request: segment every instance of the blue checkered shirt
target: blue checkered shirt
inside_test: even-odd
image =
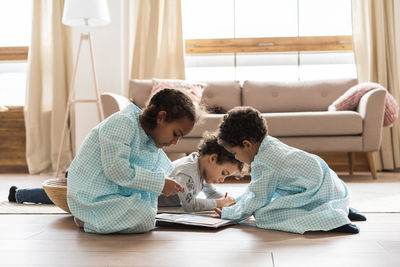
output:
[[[141,110],[133,104],[131,104],[121,111],[114,114],[93,128],[82,144],[78,153],[71,164],[68,174],[68,203],[72,214],[84,222],[84,228],[85,232],[106,233],[112,233],[116,232],[125,233],[147,232],[155,227],[155,216],[157,212],[157,199],[164,186],[164,178],[172,172],[173,168],[171,162],[163,151],[156,146],[152,138],[147,136],[140,124],[139,117]]]
[[[262,142],[251,166],[251,180],[244,194],[237,199],[234,206],[223,208],[221,218],[242,221],[253,215],[256,221],[256,225],[261,228],[278,230],[303,234],[307,231],[327,231],[349,223],[348,215],[349,203],[349,194],[346,186],[320,157],[286,145],[273,137],[267,135]]]

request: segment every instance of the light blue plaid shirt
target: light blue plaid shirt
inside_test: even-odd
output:
[[[114,114],[92,129],[84,141],[77,155],[70,166],[68,174],[68,203],[72,214],[84,222],[84,228],[86,232],[106,233],[121,232],[125,233],[136,232],[147,232],[155,227],[155,216],[157,212],[157,199],[164,186],[164,178],[172,172],[173,168],[171,162],[163,151],[155,146],[153,139],[147,136],[140,124],[139,117],[141,110],[133,104],[131,104],[121,111]]]
[[[349,194],[346,186],[320,157],[286,145],[273,137],[267,135],[262,142],[251,166],[251,180],[244,194],[237,198],[234,206],[223,208],[221,218],[226,219],[242,221],[253,215],[256,221],[256,225],[261,228],[278,230],[303,234],[307,231],[327,231],[349,223],[348,215],[349,203]]]

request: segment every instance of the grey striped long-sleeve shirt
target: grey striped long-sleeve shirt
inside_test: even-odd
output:
[[[184,187],[184,192],[181,192],[176,195],[166,196],[161,194],[158,199],[158,204],[160,207],[173,206],[182,206],[184,210],[190,212],[197,211],[212,210],[212,208],[216,207],[216,199],[223,198],[224,196],[221,192],[217,191],[211,184],[206,183],[204,177],[200,176],[199,164],[198,160],[199,156],[198,152],[194,152],[189,155],[173,162],[174,169],[170,176],[172,178]],[[206,199],[202,198],[197,198],[197,195],[202,191],[206,197]]]

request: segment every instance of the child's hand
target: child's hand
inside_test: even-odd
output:
[[[163,194],[167,196],[175,194],[179,192],[183,192],[184,191],[184,187],[182,186],[174,180],[170,178],[165,178],[165,183],[164,187],[162,191]]]
[[[218,199],[216,200],[217,208],[219,208],[231,206],[235,204],[236,203],[234,198],[229,196],[228,197],[220,199]]]
[[[215,212],[215,214],[211,215],[211,217],[216,218],[221,218],[222,212],[223,211],[219,208],[213,208],[213,209]]]

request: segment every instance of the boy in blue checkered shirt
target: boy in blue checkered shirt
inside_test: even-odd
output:
[[[221,209],[215,208],[216,216],[225,219],[242,221],[254,215],[257,227],[303,234],[308,231],[324,231],[354,233],[358,233],[360,229],[349,220],[366,220],[365,216],[349,207],[349,193],[346,185],[328,166],[320,157],[289,146],[268,135],[266,121],[256,109],[249,107],[238,107],[229,111],[219,126],[218,141],[239,160],[246,163],[251,164],[251,180],[244,194],[237,198],[235,205]]]

